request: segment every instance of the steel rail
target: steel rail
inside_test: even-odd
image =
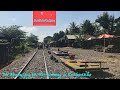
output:
[[[29,58],[26,62],[24,66],[22,68],[14,79],[18,79],[20,74],[21,74],[30,62],[36,54],[38,50],[38,47],[37,49],[33,54],[30,58],[29,56]]]

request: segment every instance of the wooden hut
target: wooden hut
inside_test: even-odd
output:
[[[76,38],[80,36],[78,35],[65,35],[64,38],[66,46],[71,47],[73,47],[74,44],[76,39],[78,39]]]
[[[95,45],[95,41],[96,37],[95,36],[87,35],[82,35],[83,42],[82,43],[82,48],[89,49],[94,47]]]

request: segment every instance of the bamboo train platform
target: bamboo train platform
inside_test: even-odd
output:
[[[69,58],[69,54],[67,55],[61,54],[60,56],[59,53],[56,51],[52,51],[52,54],[55,61],[63,63],[64,65],[70,68],[75,71],[81,71],[79,70],[84,71],[100,71],[108,69],[110,69],[102,66],[103,63],[107,63],[108,62],[96,61],[91,61],[85,60],[81,60],[78,58],[71,59]]]
[[[60,56],[70,56],[68,55],[72,53],[71,52],[65,51],[53,51],[53,54]]]
[[[76,60],[72,60],[68,59],[60,58],[63,64],[76,71],[82,70],[83,71],[99,71],[107,69],[108,69],[110,68],[102,67],[102,63],[106,63],[107,62],[95,61],[83,61],[78,59]]]

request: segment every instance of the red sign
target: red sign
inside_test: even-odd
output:
[[[33,11],[33,26],[55,26],[56,24],[56,11]]]

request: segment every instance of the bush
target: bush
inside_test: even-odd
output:
[[[15,58],[17,55],[22,53],[21,46],[15,46],[15,47],[12,51],[9,56],[10,61],[15,59]],[[25,45],[25,49],[24,52],[27,53],[29,52],[31,48],[26,46]]]
[[[25,49],[25,53],[28,53],[29,52],[31,48],[26,46]]]

